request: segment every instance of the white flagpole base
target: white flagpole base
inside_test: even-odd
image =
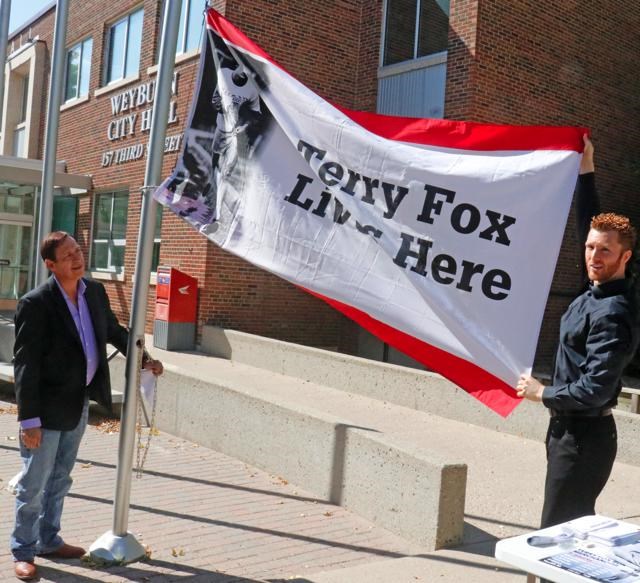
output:
[[[146,556],[146,549],[138,542],[133,534],[129,532],[124,536],[115,536],[112,531],[108,531],[96,540],[91,546],[89,550],[89,554],[92,560],[101,564],[108,565],[116,565],[126,564],[140,560]]]

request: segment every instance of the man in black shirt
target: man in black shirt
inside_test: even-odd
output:
[[[585,246],[585,264],[590,283],[589,288],[572,302],[561,319],[560,338],[551,385],[545,386],[532,377],[522,376],[517,386],[518,396],[539,402],[548,408],[551,416],[546,440],[547,456],[547,469],[544,504],[541,523],[543,528],[564,522],[581,516],[595,514],[595,501],[608,480],[617,451],[617,435],[612,409],[617,403],[623,371],[635,352],[640,338],[633,282],[626,272],[636,241],[636,233],[628,218],[614,213],[595,214],[599,211],[594,178],[593,146],[585,135],[585,148],[580,169],[576,202],[576,213],[579,235]]]

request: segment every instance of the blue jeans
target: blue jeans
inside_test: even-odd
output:
[[[21,442],[20,453],[23,463],[23,473],[17,488],[16,501],[15,527],[10,539],[10,546],[15,561],[33,561],[36,555],[54,552],[65,543],[59,535],[64,499],[72,484],[71,472],[75,463],[79,446],[87,424],[88,414],[88,400],[87,398],[78,424],[75,429],[68,431],[61,431],[42,429],[41,445],[36,449],[27,449]]]

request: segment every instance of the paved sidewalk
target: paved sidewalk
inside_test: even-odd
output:
[[[129,527],[139,541],[148,547],[150,559],[130,565],[100,568],[78,561],[37,561],[42,582],[164,582],[179,581],[207,583],[433,583],[523,583],[525,574],[493,559],[495,540],[535,529],[542,500],[541,482],[544,475],[544,446],[539,442],[492,432],[493,450],[481,447],[480,438],[488,439],[487,429],[475,428],[474,439],[469,441],[469,429],[462,426],[463,434],[433,435],[434,443],[447,456],[447,443],[465,439],[469,455],[464,544],[455,549],[428,552],[341,508],[328,504],[274,476],[205,447],[162,433],[153,437],[142,479],[133,478]],[[66,502],[62,534],[69,542],[87,547],[111,528],[119,433],[108,433],[109,424],[94,425],[87,428],[74,473],[74,484]],[[13,521],[13,496],[4,488],[20,467],[15,410],[0,387],[0,533],[0,581],[15,581],[8,541]],[[640,468],[617,463],[597,509],[604,514],[640,523],[640,500],[629,494],[640,481]]]
[[[383,559],[419,554],[419,549],[341,508],[325,503],[273,476],[216,452],[165,434],[153,436],[143,478],[133,479],[129,528],[150,551],[150,560],[123,567],[96,568],[78,561],[55,562],[42,559],[37,560],[42,582],[147,582],[182,581],[211,583],[273,581],[305,576],[309,573],[355,566]],[[71,543],[88,546],[111,527],[118,441],[120,435],[89,425],[74,473],[74,484],[65,504],[62,535]],[[13,519],[13,497],[6,489],[6,484],[20,468],[17,450],[15,409],[7,401],[0,401],[0,516],[0,537],[4,550],[0,555],[0,581],[14,580],[8,542]]]

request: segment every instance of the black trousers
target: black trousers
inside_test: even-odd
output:
[[[595,514],[595,501],[609,478],[617,450],[617,433],[614,417],[611,415],[602,417],[577,417],[557,416],[551,418],[546,440],[547,458],[547,470],[541,528],[552,526],[581,516]]]

